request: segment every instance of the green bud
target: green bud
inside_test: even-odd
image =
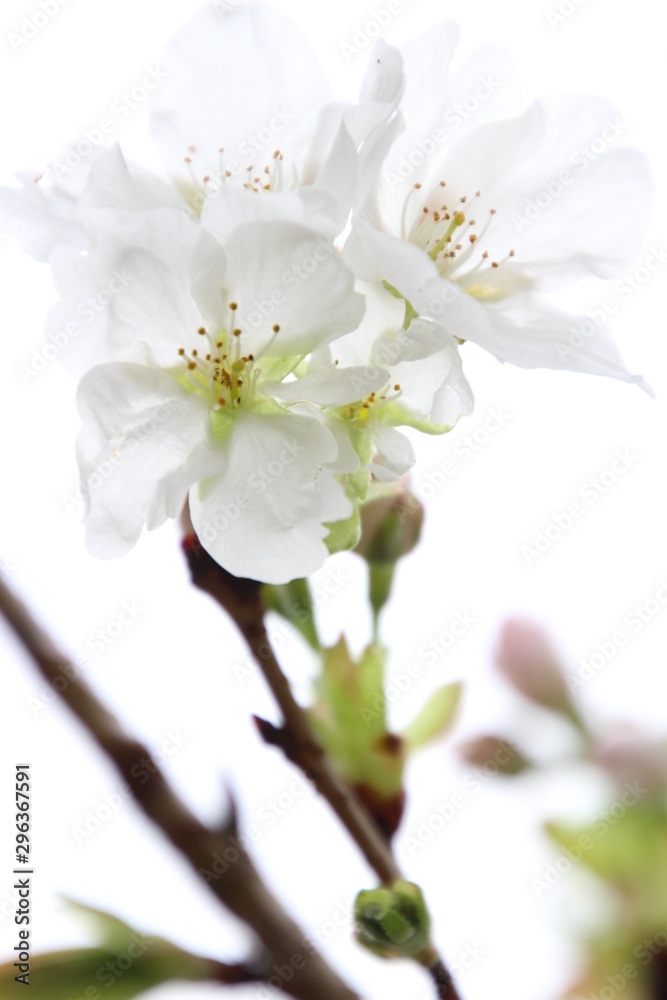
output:
[[[379,615],[390,596],[397,561],[413,549],[419,540],[424,516],[423,509],[417,498],[401,489],[375,498],[361,507],[361,534],[355,550],[369,563],[369,595],[374,617],[376,638]]]
[[[355,936],[362,945],[381,957],[390,958],[419,958],[427,954],[430,948],[430,919],[421,890],[416,884],[400,880],[390,885],[372,890],[362,890],[357,896],[355,903]]]
[[[402,779],[405,754],[402,741],[387,732],[383,683],[387,652],[381,645],[371,644],[365,649],[358,661],[352,658],[345,640],[342,636],[336,645],[322,651],[322,669],[317,681],[317,698],[309,713],[316,737],[343,777],[353,786],[364,785],[374,790],[383,799],[392,799],[402,791]]]
[[[371,564],[393,564],[413,550],[419,540],[424,516],[423,508],[419,500],[409,492],[402,491],[379,497],[363,505],[361,509],[361,536],[356,548],[357,553],[361,555]]]

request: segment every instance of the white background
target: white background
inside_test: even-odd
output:
[[[476,397],[476,413],[446,438],[420,440],[413,484],[428,495],[424,544],[400,572],[386,634],[396,676],[416,662],[422,674],[390,708],[397,727],[409,719],[432,687],[454,678],[466,680],[466,700],[455,738],[492,728],[544,755],[559,735],[556,726],[509,695],[489,670],[499,623],[508,613],[527,612],[552,628],[573,671],[619,628],[628,612],[654,595],[666,574],[664,452],[667,379],[663,267],[629,297],[617,285],[592,282],[568,298],[571,307],[596,308],[609,296],[619,303],[613,330],[630,367],[648,377],[658,395],[653,401],[632,386],[561,372],[514,370],[467,346],[463,360]],[[172,526],[146,537],[124,560],[103,564],[85,553],[78,506],[67,501],[76,489],[74,383],[55,363],[24,384],[18,366],[32,363],[53,292],[46,268],[30,261],[7,235],[0,241],[2,328],[0,379],[3,443],[1,556],[5,572],[72,653],[89,652],[88,678],[128,725],[157,751],[176,730],[186,741],[164,764],[170,778],[201,816],[213,819],[223,809],[225,782],[235,788],[243,823],[260,827],[255,854],[269,881],[310,933],[324,933],[327,953],[364,996],[419,1000],[430,995],[427,979],[406,964],[388,965],[359,952],[345,927],[334,934],[332,921],[373,878],[324,805],[304,793],[272,823],[268,803],[297,784],[280,755],[261,746],[249,719],[251,712],[276,717],[260,678],[243,674],[244,648],[215,606],[190,589]],[[409,877],[423,884],[435,916],[438,943],[455,966],[471,947],[479,955],[460,983],[465,1000],[511,995],[514,1000],[557,998],[576,966],[573,936],[587,907],[580,873],[570,872],[549,892],[538,894],[531,886],[553,855],[537,830],[545,815],[590,815],[605,804],[605,791],[569,776],[561,781],[487,782],[475,792],[450,751],[452,741],[423,754],[409,769],[410,803],[397,851]],[[9,818],[14,761],[30,760],[34,778],[34,950],[83,941],[85,932],[59,909],[56,893],[65,893],[118,913],[139,928],[171,937],[196,951],[233,959],[242,954],[245,938],[127,801],[86,841],[78,845],[73,830],[118,790],[119,780],[60,705],[41,705],[44,691],[25,660],[3,631],[1,814]],[[36,2],[6,0],[0,16],[2,183],[26,167],[36,172],[106,115],[114,100],[140,80],[193,7],[184,0],[71,0],[18,52],[8,37],[39,9]],[[556,2],[478,0],[460,5],[405,0],[384,33],[398,45],[445,15],[463,24],[462,53],[489,39],[506,43],[516,60],[528,98],[561,90],[600,93],[615,102],[627,127],[623,139],[648,151],[656,180],[665,175],[663,37],[652,0],[582,0],[555,24]],[[665,608],[598,672],[579,694],[586,711],[601,724],[627,720],[658,736],[667,729],[664,670]],[[337,5],[278,0],[275,5],[301,22],[340,96],[356,91],[369,52],[357,30],[387,4],[340,0]],[[521,548],[574,500],[590,478],[609,468],[619,447],[637,458],[632,466],[544,555],[528,564]],[[343,626],[360,649],[369,623],[359,614],[364,584],[362,565],[353,556],[339,556],[319,575],[345,578],[322,609],[323,628],[332,641]],[[11,829],[5,824],[0,849],[0,955],[9,956],[13,945]],[[418,652],[465,610],[476,623],[432,666]],[[458,789],[466,806],[420,850],[407,841]],[[96,629],[114,623],[125,601],[142,608],[134,624],[100,655],[87,644]],[[283,662],[305,695],[310,661],[297,642],[282,643]],[[142,106],[112,138],[141,145],[146,109]],[[658,191],[655,220],[642,257],[664,244],[664,191]],[[155,991],[156,999],[219,995],[212,987],[175,986]],[[427,478],[449,459],[458,473],[435,491]],[[497,434],[480,430],[498,407],[507,415]],[[621,203],[613,207],[621,242],[627,220]],[[465,436],[475,432],[481,445],[466,459]]]

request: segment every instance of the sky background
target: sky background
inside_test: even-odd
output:
[[[589,817],[608,803],[609,789],[572,775],[516,782],[472,781],[472,771],[458,764],[450,748],[467,737],[493,728],[545,758],[566,738],[555,722],[512,695],[491,672],[492,654],[500,624],[509,614],[528,614],[550,628],[570,670],[575,671],[621,628],[630,638],[578,691],[584,710],[601,725],[628,723],[659,737],[667,732],[664,671],[667,599],[664,453],[667,382],[664,189],[658,184],[654,220],[636,264],[613,282],[588,281],[559,300],[583,311],[614,302],[614,335],[631,369],[645,375],[657,393],[653,400],[631,385],[569,373],[513,370],[466,344],[464,367],[476,397],[475,413],[444,438],[414,438],[418,457],[412,482],[427,507],[423,544],[401,567],[383,634],[392,649],[391,674],[395,680],[416,663],[419,675],[389,708],[396,728],[409,720],[433,688],[454,679],[466,681],[464,708],[452,738],[417,757],[407,773],[411,800],[396,847],[407,876],[423,885],[434,914],[437,942],[462,978],[465,1000],[510,994],[514,1000],[555,1000],[576,967],[573,937],[588,916],[593,890],[579,871],[570,871],[547,893],[532,887],[555,854],[538,832],[545,816]],[[277,717],[260,677],[248,667],[242,643],[212,603],[190,588],[173,525],[151,533],[123,560],[102,563],[85,552],[76,491],[74,382],[52,361],[27,382],[20,372],[42,347],[43,319],[54,296],[47,268],[25,258],[12,238],[2,233],[0,251],[3,327],[0,390],[3,436],[3,528],[0,532],[0,566],[68,650],[87,654],[86,678],[135,733],[163,755],[167,776],[203,819],[215,819],[224,810],[226,783],[236,791],[242,825],[259,827],[254,853],[270,884],[363,996],[426,1000],[429,982],[408,964],[387,965],[360,952],[349,938],[349,901],[374,879],[343,832],[281,757],[258,742],[249,714]],[[120,781],[78,726],[44,687],[2,629],[0,813],[8,817],[14,762],[30,760],[33,776],[35,866],[33,944],[35,951],[86,940],[86,929],[63,911],[56,894],[66,894],[117,913],[142,930],[167,935],[195,951],[235,959],[247,940],[125,798],[85,840],[78,832],[90,812],[117,799]],[[430,0],[318,3],[278,0],[274,6],[300,21],[340,97],[356,92],[372,46],[366,26],[385,20],[385,38],[399,45],[446,15],[462,23],[461,55],[490,40],[506,45],[515,59],[527,98],[562,91],[601,94],[615,103],[625,126],[622,139],[647,151],[657,183],[665,174],[664,41],[651,0],[561,0],[482,0],[458,5]],[[161,48],[194,8],[183,0],[51,1],[52,16],[25,45],[11,40],[40,9],[39,3],[6,0],[0,13],[1,183],[25,168],[36,173],[97,124],[160,60]],[[340,554],[316,576],[323,633],[333,642],[343,628],[358,651],[369,638],[369,619],[363,612],[364,568],[356,556]],[[11,828],[4,824],[0,841],[0,956],[10,955],[16,930],[11,918]],[[285,668],[306,698],[312,669],[306,650],[272,623]],[[143,102],[123,122],[117,114],[112,137],[151,163]],[[528,558],[525,548],[575,501],[584,512],[541,556]],[[220,995],[214,988],[178,985],[154,991],[155,1000]],[[657,595],[659,609],[633,630],[625,618]],[[464,803],[444,826],[432,819],[457,791]],[[455,642],[448,633],[458,614],[475,620]],[[604,473],[610,485],[591,502],[591,480]],[[615,205],[617,240],[623,241],[627,215]],[[422,650],[433,639],[444,649],[434,664]],[[444,827],[416,848],[421,825]],[[609,473],[619,451],[627,458],[623,474]],[[94,643],[98,628],[117,635],[109,644]],[[257,996],[257,987],[242,987],[238,998]]]

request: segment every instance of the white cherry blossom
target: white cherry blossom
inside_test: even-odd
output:
[[[651,185],[644,157],[638,151],[615,144],[622,130],[615,109],[602,99],[565,95],[536,101],[520,114],[506,115],[517,103],[517,90],[501,56],[484,49],[457,69],[452,68],[458,32],[449,21],[430,30],[403,50],[407,87],[400,107],[407,127],[391,148],[357,208],[354,232],[345,249],[357,272],[368,280],[383,280],[401,293],[419,315],[432,320],[458,338],[475,342],[501,360],[525,367],[566,368],[638,382],[643,380],[627,371],[605,327],[577,337],[577,330],[591,325],[555,306],[546,293],[585,277],[611,278],[629,264],[641,248],[651,202]],[[465,106],[456,102],[478,91],[483,80],[489,94],[451,127],[451,109]],[[598,152],[588,158],[579,151],[593,144]]]
[[[366,305],[364,319],[357,329],[313,352],[304,377],[272,386],[271,390],[277,399],[294,402],[303,401],[324,403],[328,406],[327,419],[351,436],[357,451],[377,480],[390,481],[404,477],[416,459],[410,441],[395,428],[403,425],[433,434],[445,433],[453,427],[459,418],[472,412],[474,396],[463,374],[458,344],[455,339],[429,321],[417,318],[406,324],[405,303],[380,285],[368,285],[360,281],[356,287],[364,294]],[[341,391],[344,385],[349,387],[346,400]]]
[[[325,541],[333,523],[349,518],[354,513],[340,477],[358,470],[360,461],[352,448],[345,449],[314,408],[281,406],[272,390],[315,349],[356,327],[363,315],[363,298],[354,291],[353,278],[337,251],[315,256],[322,245],[310,230],[287,221],[240,225],[222,246],[205,233],[189,258],[173,268],[147,249],[120,248],[117,261],[133,279],[117,292],[92,352],[103,362],[91,367],[91,358],[83,357],[79,401],[82,423],[78,452],[84,484],[107,461],[114,473],[88,494],[87,537],[90,549],[103,557],[118,555],[136,543],[144,526],[150,529],[178,514],[189,495],[192,522],[205,549],[230,572],[275,583],[305,575],[321,565],[328,551]],[[346,383],[339,392],[343,403],[356,398],[354,387]]]

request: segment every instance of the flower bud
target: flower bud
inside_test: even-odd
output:
[[[496,666],[508,681],[523,695],[537,704],[572,717],[575,713],[570,698],[559,660],[544,630],[531,622],[519,619],[510,619],[504,624],[495,658]]]
[[[355,551],[372,564],[394,564],[402,557],[412,551],[418,542],[420,537],[424,514],[423,508],[419,500],[412,494],[402,489],[399,493],[379,497],[361,507],[361,536]]]
[[[382,496],[364,505],[361,509],[361,535],[355,550],[369,563],[369,596],[377,627],[378,615],[390,597],[396,563],[403,556],[412,551],[419,539],[424,516],[422,506],[418,499],[408,492],[402,491]]]
[[[457,751],[462,760],[478,768],[505,776],[514,776],[523,772],[532,766],[516,746],[501,738],[493,735],[488,735],[476,738],[461,744],[457,747]]]
[[[372,890],[359,891],[355,903],[355,937],[365,947],[384,958],[418,958],[428,952],[430,944],[430,919],[421,890],[416,884],[400,880],[392,884]]]
[[[667,787],[667,755],[664,745],[654,742],[629,728],[617,730],[608,734],[597,743],[595,750],[595,759],[616,783],[620,787],[636,783],[644,787],[650,795],[662,795]]]

